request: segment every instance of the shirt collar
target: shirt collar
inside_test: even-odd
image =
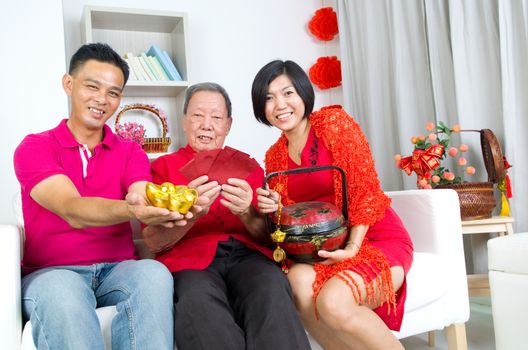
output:
[[[67,125],[67,119],[63,119],[57,127],[53,131],[56,138],[60,145],[64,148],[71,148],[78,147],[80,144],[75,138],[69,129]],[[103,128],[104,137],[101,144],[108,148],[112,148],[118,140],[116,135],[113,132],[109,126],[105,124]]]
[[[193,156],[197,153],[188,143],[184,148],[184,150]]]
[[[120,141],[119,140],[110,127],[106,124],[105,124],[103,128],[104,135],[103,139],[101,143],[105,146],[111,149],[111,148],[115,146],[115,144]]]

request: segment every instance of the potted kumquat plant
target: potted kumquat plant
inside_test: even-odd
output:
[[[496,205],[494,194],[494,183],[503,184],[505,175],[504,161],[500,147],[493,133],[489,129],[475,130],[461,130],[460,125],[456,124],[451,128],[440,121],[436,126],[432,121],[426,124],[427,135],[412,136],[411,143],[415,146],[412,155],[404,157],[398,154],[394,157],[397,166],[410,176],[414,172],[417,176],[417,187],[421,189],[448,188],[454,189],[458,193],[461,207],[461,214],[462,220],[468,220],[490,218]],[[457,147],[452,144],[452,134],[461,132],[479,132],[481,137],[481,146],[488,177],[488,182],[468,182],[465,177],[475,174],[476,170],[474,166],[469,165],[465,155],[469,148],[466,144],[461,144]],[[452,158],[456,168],[453,172],[442,162]]]

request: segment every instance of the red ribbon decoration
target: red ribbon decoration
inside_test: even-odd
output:
[[[412,155],[401,159],[399,167],[407,173],[407,175],[411,175],[413,171],[419,176],[429,179],[431,171],[440,165],[440,161],[439,160],[442,156],[445,147],[440,144],[430,146],[427,150],[417,149],[414,150]]]
[[[509,176],[507,172],[507,169],[511,168],[512,166],[507,160],[505,156],[503,156],[504,165],[505,173],[506,171],[505,178],[505,183],[506,197],[508,198],[512,198],[512,192],[511,181]]]
[[[510,178],[508,174],[506,174],[505,177],[506,196],[508,198],[512,198],[512,189],[511,182]]]

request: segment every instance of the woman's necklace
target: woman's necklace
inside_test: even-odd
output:
[[[299,160],[301,159],[301,156],[304,148],[308,139],[308,137],[310,129],[310,125],[307,123],[302,132],[302,134],[297,137],[293,136],[292,136],[290,141],[290,139],[288,139],[288,146],[291,155],[296,155]],[[296,142],[292,142],[293,140],[294,139],[300,140]]]
[[[291,144],[289,144],[288,147],[288,152],[293,160],[297,163],[297,162],[301,160],[301,157],[304,146],[295,146]]]

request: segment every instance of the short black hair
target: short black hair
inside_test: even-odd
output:
[[[82,46],[77,50],[71,58],[68,73],[72,75],[83,65],[90,60],[94,60],[101,62],[109,63],[117,67],[122,71],[124,78],[124,86],[129,78],[129,67],[126,61],[106,43],[90,43]]]
[[[252,86],[252,99],[255,118],[260,122],[266,125],[272,126],[266,118],[265,112],[266,98],[268,94],[270,83],[280,75],[285,74],[292,82],[295,89],[303,101],[305,106],[304,118],[308,118],[313,110],[315,95],[313,87],[306,73],[297,63],[288,60],[284,61],[280,60],[274,60],[261,68],[255,77]]]
[[[183,111],[184,116],[187,112],[189,102],[194,94],[201,91],[207,91],[220,93],[223,97],[225,102],[226,107],[228,116],[230,119],[232,116],[232,106],[231,101],[227,92],[222,86],[216,83],[210,82],[205,82],[201,83],[197,83],[187,88],[184,101]]]

